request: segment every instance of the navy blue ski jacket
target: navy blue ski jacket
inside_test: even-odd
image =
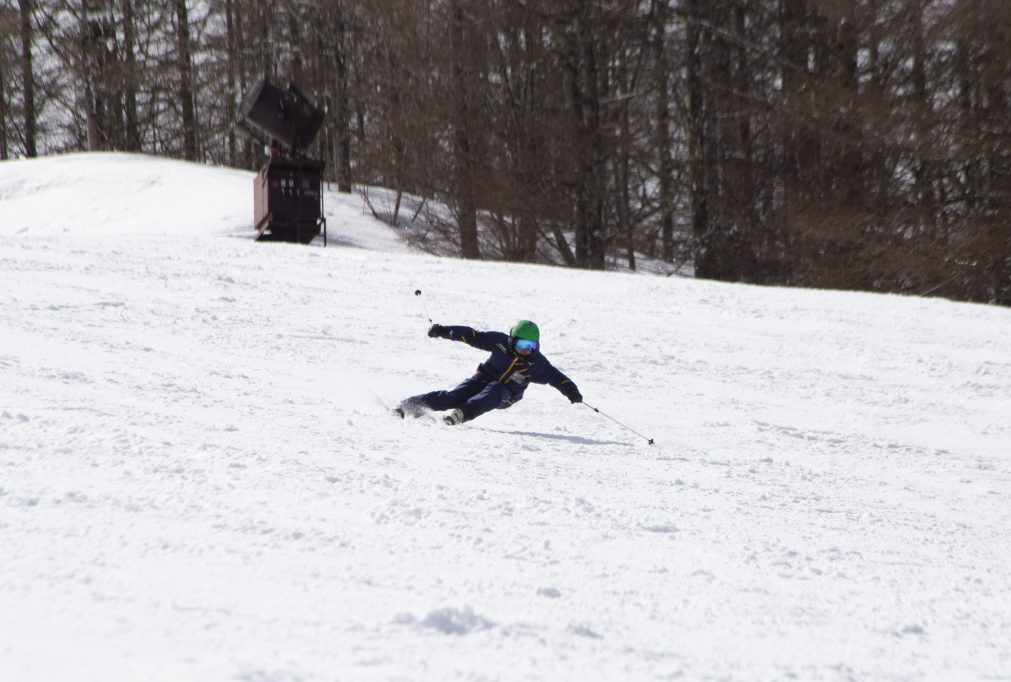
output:
[[[581,401],[582,397],[577,387],[569,378],[556,368],[538,350],[525,357],[513,351],[509,337],[506,333],[491,331],[478,331],[468,326],[442,326],[437,337],[462,342],[474,347],[492,353],[477,369],[478,374],[489,381],[501,382],[507,387],[511,395],[511,403],[521,399],[530,382],[552,386],[572,401],[576,402]]]

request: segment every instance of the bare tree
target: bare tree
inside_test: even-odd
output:
[[[139,124],[137,96],[140,78],[136,61],[136,29],[134,9],[135,0],[121,0],[121,9],[123,17],[123,41],[124,66],[122,75],[125,103],[125,149],[132,152],[141,152],[141,144]]]
[[[332,102],[334,107],[333,124],[333,154],[339,191],[347,193],[352,192],[351,123],[352,104],[351,95],[351,84],[348,72],[349,63],[351,63],[351,46],[348,31],[348,18],[340,2],[333,4],[332,20],[328,23],[332,27],[333,57],[331,61],[333,72],[333,91]]]
[[[317,150],[342,192],[356,183],[390,187],[391,202],[376,215],[402,226],[404,201],[413,219],[424,205],[449,207],[431,212],[426,247],[464,256],[547,262],[590,268],[635,267],[694,256],[695,275],[726,280],[908,292],[1011,304],[1011,246],[1006,226],[1011,212],[1011,43],[1011,5],[1004,0],[707,0],[383,0],[207,0],[20,0],[0,8],[0,156],[80,149],[127,149],[254,168],[256,145],[235,138],[232,127],[239,98],[261,76],[296,85],[328,112]]]
[[[675,219],[673,146],[671,132],[671,62],[668,44],[668,30],[671,23],[672,12],[668,0],[653,0],[652,8],[653,24],[653,80],[655,84],[656,120],[655,128],[656,150],[658,159],[657,170],[657,181],[659,188],[659,215],[662,249],[661,258],[668,263],[674,262],[674,231]]]
[[[33,0],[19,0],[21,23],[21,77],[23,93],[23,119],[24,123],[23,144],[25,155],[30,158],[37,156],[37,125],[35,99],[35,79],[33,53],[33,21],[34,5]]]
[[[605,247],[606,239],[604,217],[605,157],[601,116],[602,96],[600,90],[601,35],[598,31],[599,7],[597,0],[586,2],[577,0],[565,4],[559,16],[564,37],[566,85],[569,98],[568,107],[574,133],[570,143],[574,160],[572,185],[577,266],[594,269],[603,269],[605,262]]]
[[[13,13],[2,7],[0,11],[0,160],[7,160],[10,156],[8,137],[8,122],[9,116],[8,97],[9,81],[12,80],[11,67],[12,60],[8,53],[8,37],[14,35],[13,20]]]
[[[480,258],[477,224],[477,202],[475,194],[475,175],[477,170],[473,145],[478,123],[475,116],[475,109],[478,105],[475,68],[481,56],[475,46],[476,41],[467,39],[478,32],[472,29],[476,18],[468,14],[463,0],[451,0],[449,10],[453,101],[455,105],[453,112],[454,185],[452,192],[459,229],[461,254],[466,258]]]
[[[197,126],[194,99],[193,69],[190,44],[190,36],[189,15],[186,0],[175,0],[176,29],[177,47],[178,51],[177,58],[179,74],[179,85],[178,94],[182,115],[183,157],[188,160],[196,160],[198,155],[197,140]]]

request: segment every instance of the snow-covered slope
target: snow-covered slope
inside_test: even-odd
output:
[[[331,247],[255,243],[250,239],[252,174],[125,155],[82,155],[0,165],[0,680],[649,680],[940,680],[1011,679],[1011,419],[1011,310],[936,300],[739,286],[677,279],[438,259],[411,253],[391,230],[366,218],[352,196],[329,200]],[[545,354],[578,383],[587,401],[657,442],[655,446],[546,387],[534,386],[520,404],[459,427],[388,418],[384,408],[413,393],[456,384],[484,357],[473,348],[425,337],[427,322],[416,288],[436,321],[503,330],[521,317],[540,323]]]
[[[102,153],[98,154],[75,154],[38,160],[23,160],[0,163],[0,235],[25,235],[45,240],[58,235],[116,239],[125,236],[150,236],[191,237],[195,235],[229,235],[253,238],[253,184],[255,173],[230,169],[214,168],[142,155]],[[367,216],[360,197],[340,194],[328,186],[324,195],[328,244],[403,253],[409,250],[386,226]]]

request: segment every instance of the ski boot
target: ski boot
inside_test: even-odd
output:
[[[457,408],[451,411],[443,417],[443,420],[446,425],[458,425],[464,421],[463,411]]]

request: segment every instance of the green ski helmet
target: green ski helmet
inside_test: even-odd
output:
[[[528,320],[521,320],[514,325],[510,332],[510,345],[516,353],[523,356],[527,356],[539,349],[539,330],[536,324]]]
[[[514,325],[510,331],[510,336],[514,339],[522,339],[539,342],[539,330],[537,326],[534,322],[527,320],[521,320]]]

